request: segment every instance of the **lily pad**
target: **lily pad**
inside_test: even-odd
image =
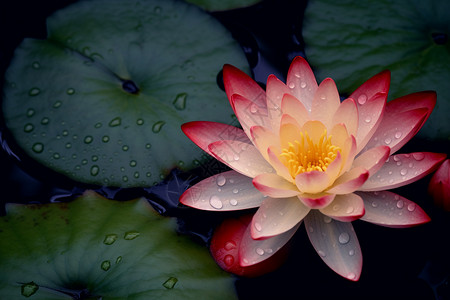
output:
[[[48,36],[47,40],[25,39],[17,49],[5,76],[3,107],[6,123],[18,145],[32,158],[76,181],[101,185],[128,187],[148,186],[157,182],[173,168],[189,169],[195,165],[202,153],[180,130],[180,125],[188,121],[205,119],[228,123],[233,121],[232,112],[226,97],[217,84],[217,77],[226,62],[249,69],[244,52],[230,34],[219,22],[197,7],[180,1],[166,0],[93,0],[78,2],[55,13],[47,19]]]
[[[253,5],[261,1],[262,0],[185,0],[186,2],[194,4],[199,6],[208,11],[222,11],[234,9],[241,8]]]
[[[392,73],[390,100],[407,94],[424,90],[436,90],[438,97],[436,108],[419,134],[423,137],[446,140],[450,139],[450,128],[447,123],[450,112],[450,46],[450,19],[448,13],[450,9],[450,2],[445,0],[422,1],[418,0],[384,1],[373,0],[365,1],[354,1],[310,0],[306,9],[303,32],[306,47],[305,52],[310,63],[314,66],[316,75],[320,78],[330,77],[336,80],[340,91],[350,93],[364,81],[384,69],[390,69]]]
[[[69,203],[34,205],[8,204],[6,216],[0,219],[0,298],[5,299],[77,299],[81,298],[100,299],[236,299],[232,277],[220,269],[211,258],[206,248],[196,244],[186,237],[178,235],[175,231],[176,223],[175,219],[159,216],[144,198],[123,202],[108,200],[89,190],[84,195]]]

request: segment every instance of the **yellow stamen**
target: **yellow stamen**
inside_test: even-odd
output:
[[[280,159],[288,169],[292,177],[295,178],[298,174],[315,170],[320,171],[326,171],[328,166],[336,157],[338,152],[341,151],[340,147],[333,145],[331,141],[332,136],[327,136],[327,132],[325,129],[316,145],[309,136],[307,132],[301,132],[300,135],[301,136],[300,141],[296,140],[288,143],[288,147],[283,149],[280,155]]]

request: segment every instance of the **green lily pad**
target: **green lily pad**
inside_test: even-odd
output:
[[[217,76],[226,62],[248,69],[244,52],[230,34],[219,22],[197,7],[180,1],[164,0],[95,0],[81,1],[55,13],[47,19],[48,36],[46,40],[27,39],[17,48],[5,77],[3,107],[6,123],[20,147],[35,160],[77,181],[102,185],[127,187],[148,186],[157,182],[173,168],[189,169],[195,165],[202,152],[181,132],[180,125],[185,122],[202,119],[228,123],[233,121],[232,112],[224,92],[217,86]]]
[[[447,123],[450,112],[450,46],[450,20],[449,16],[450,2],[445,0],[437,0],[423,1],[419,0],[381,1],[376,0],[364,1],[356,1],[310,0],[306,9],[303,32],[306,54],[309,61],[315,68],[316,75],[320,78],[330,77],[336,80],[339,90],[349,93],[370,77],[385,69],[391,69],[392,77],[389,98],[393,99],[407,94],[424,90],[436,90],[438,97],[436,108],[419,134],[425,138],[450,140],[450,128]]]
[[[234,9],[241,8],[253,5],[259,2],[261,2],[261,0],[184,0],[189,3],[194,4],[208,11],[222,11]]]
[[[210,256],[206,248],[196,244],[186,237],[175,233],[176,223],[175,219],[159,216],[145,199],[139,199],[123,202],[108,200],[89,190],[84,195],[69,203],[34,205],[8,204],[6,216],[0,219],[0,298],[5,299],[75,299],[75,295],[100,299],[236,299],[232,277],[218,267]]]

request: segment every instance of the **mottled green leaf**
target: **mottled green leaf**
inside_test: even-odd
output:
[[[76,294],[99,299],[236,299],[232,278],[218,267],[210,256],[207,249],[176,233],[176,221],[171,218],[162,217],[155,212],[145,199],[139,199],[122,202],[105,199],[93,192],[89,191],[70,203],[35,205],[8,204],[7,215],[0,220],[0,299],[24,299],[28,296],[32,299],[72,299]]]

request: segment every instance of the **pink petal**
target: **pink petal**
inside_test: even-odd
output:
[[[364,191],[377,191],[387,189],[391,189],[406,185],[420,179],[434,171],[440,163],[445,159],[446,155],[444,154],[425,152],[415,152],[417,153],[405,154],[398,154],[391,156],[378,172],[369,178],[359,190]]]
[[[295,182],[299,190],[303,193],[314,194],[323,192],[330,184],[330,178],[327,173],[320,171],[309,171],[311,172],[306,172],[298,174],[295,178]]]
[[[252,239],[251,235],[250,224],[243,236],[239,250],[240,264],[242,267],[253,265],[262,261],[270,257],[274,254],[289,241],[294,234],[297,230],[301,223],[300,221],[296,226],[285,232],[270,238],[262,240],[256,240]]]
[[[234,140],[250,144],[251,142],[246,135],[242,129],[232,126],[225,124],[215,122],[203,121],[194,121],[186,123],[181,126],[182,131],[198,146],[209,154],[212,155],[208,149],[208,145],[214,142],[222,140]]]
[[[358,110],[355,102],[352,98],[348,98],[341,103],[333,117],[332,122],[333,126],[336,124],[345,124],[349,134],[356,136],[358,128],[358,123],[359,119],[358,114]]]
[[[287,86],[274,75],[269,75],[266,86],[266,96],[267,108],[270,118],[272,122],[272,127],[274,131],[278,131],[279,127],[280,119],[282,114],[281,111],[281,104],[283,95],[287,94],[291,91]]]
[[[341,171],[343,162],[342,156],[340,152],[338,152],[335,159],[329,164],[325,172],[329,177],[330,179],[330,183],[335,181],[335,180],[339,175]]]
[[[248,99],[252,102],[261,107],[266,107],[265,91],[249,76],[240,70],[233,66],[226,64],[223,68],[223,78],[225,90],[232,107],[234,111],[235,108],[231,99],[234,94],[240,95]]]
[[[258,126],[254,126],[250,128],[250,133],[254,144],[258,149],[265,159],[268,160],[268,148],[273,145],[278,145],[279,143],[279,136],[275,134],[270,130],[264,127]]]
[[[346,194],[351,193],[355,191],[360,188],[369,177],[369,172],[365,169],[361,167],[356,167],[342,175],[334,182],[333,187],[328,190],[327,189],[327,193],[338,194]]]
[[[272,237],[283,233],[289,230],[299,223],[308,213],[310,209],[301,203],[297,197],[292,197],[288,198],[282,198],[278,199],[268,198],[264,201],[255,214],[252,221],[251,234],[253,239],[258,239]]]
[[[252,179],[234,171],[229,171],[212,176],[201,181],[184,192],[180,198],[180,202],[185,205],[199,209],[215,211],[219,210],[224,211],[236,210],[252,208],[260,206],[265,198],[259,191],[255,189],[252,183]]]
[[[424,91],[407,95],[393,100],[389,102],[386,107],[386,116],[395,115],[402,112],[419,108],[423,108],[427,109],[427,115],[424,119],[422,124],[417,130],[418,132],[430,115],[435,106],[437,97],[436,92],[432,91]]]
[[[257,176],[253,179],[253,183],[256,189],[257,189],[263,194],[267,196],[275,198],[279,198],[292,197],[297,195],[300,193],[295,185],[276,174],[272,173],[265,173]]]
[[[353,193],[349,194],[341,195],[336,195],[335,199],[327,206],[319,210],[321,213],[330,217],[338,221],[345,222],[350,222],[360,218],[364,215],[365,210],[363,201],[361,197]]]
[[[311,119],[320,121],[328,128],[332,128],[332,119],[340,105],[340,99],[338,91],[335,83],[331,78],[327,78],[321,82],[316,92],[312,101],[311,110]]]
[[[283,114],[286,114],[294,118],[299,125],[301,125],[310,120],[309,112],[307,110],[303,104],[298,99],[293,96],[289,94],[285,94],[282,100],[281,107]]]
[[[411,201],[394,193],[387,191],[381,191],[377,192],[358,192],[364,201],[366,210],[365,215],[360,219],[368,222],[383,226],[397,228],[402,228],[414,226],[429,222],[431,220],[428,216],[418,205]]]
[[[389,89],[390,81],[390,71],[382,71],[369,79],[365,82],[351,94],[350,98],[357,100],[358,108],[365,104],[369,101],[374,97],[375,97],[379,94],[387,94]]]
[[[391,154],[395,153],[398,150],[414,136],[422,125],[424,119],[427,117],[428,109],[420,108],[404,112],[400,112],[395,114],[385,115],[379,127],[365,147],[366,150],[381,145],[388,145],[391,149]]]
[[[242,96],[234,94],[231,98],[235,111],[235,113],[242,127],[246,134],[250,137],[249,129],[253,126],[261,126],[271,128],[271,122],[267,114],[267,110],[263,107],[261,107],[247,99]]]
[[[437,206],[442,208],[447,211],[450,211],[450,159],[446,159],[440,166],[437,170],[433,175],[429,183],[428,189],[428,193],[433,197],[434,202]]]
[[[209,149],[215,158],[240,173],[252,178],[262,173],[273,173],[274,169],[270,165],[264,158],[255,146],[237,141],[224,140],[226,141],[218,141],[209,145]]]
[[[268,155],[269,161],[271,165],[276,171],[276,173],[284,178],[289,181],[292,181],[293,179],[288,169],[280,160],[278,156],[281,151],[280,149],[274,146],[270,146],[268,150]]]
[[[391,149],[387,146],[378,146],[367,151],[363,153],[356,158],[353,163],[353,167],[361,167],[369,171],[369,177],[376,173],[385,163],[389,156]]]
[[[303,205],[304,204],[308,207],[314,209],[320,209],[325,207],[329,205],[334,199],[336,195],[334,194],[328,194],[323,193],[319,194],[315,194],[317,195],[309,194],[304,194],[296,196],[302,201]]]
[[[317,89],[317,83],[313,73],[309,65],[303,57],[297,56],[293,60],[289,69],[287,77],[287,85],[291,90],[291,94],[301,101],[307,110],[311,111],[311,106],[312,100]]]
[[[329,217],[324,215],[317,211],[313,210],[304,219],[306,229],[310,240],[313,246],[323,261],[334,271],[338,274],[350,280],[355,281],[359,280],[362,267],[362,255],[359,243],[351,222],[341,222],[334,220]]]

